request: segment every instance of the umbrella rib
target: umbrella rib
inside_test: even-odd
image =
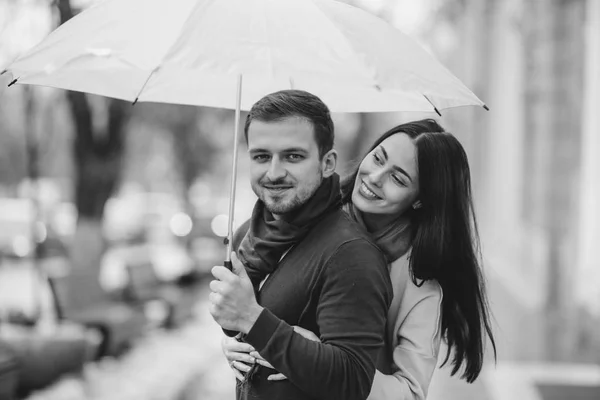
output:
[[[140,96],[151,78],[155,73],[161,66],[166,58],[170,53],[174,47],[177,43],[178,40],[181,36],[182,31],[183,32],[184,28],[191,19],[194,14],[195,9],[199,6],[199,2],[196,2],[191,8],[191,9],[184,21],[181,25],[179,32],[174,41],[166,50],[158,65],[152,70],[139,91],[135,99],[131,105],[135,105],[138,101]]]
[[[423,94],[422,94],[425,98],[432,106],[435,112],[441,117],[442,115],[433,102],[429,99],[427,95]]]
[[[151,73],[148,79],[149,80],[153,73],[160,68],[164,61],[171,52],[181,37],[181,34],[184,30],[184,28],[192,18],[195,13],[196,8],[202,3],[197,0],[192,6],[187,16],[181,25],[179,32],[174,41],[167,49],[164,54],[161,58],[161,60]],[[207,4],[203,2],[202,4],[206,9],[212,5],[212,1],[208,1]]]
[[[309,1],[318,11],[323,17],[333,28],[347,44],[348,48],[350,48],[356,57],[358,52],[336,24],[334,24],[323,10],[319,6],[315,1]],[[371,78],[373,78],[374,82],[374,88],[380,88],[380,83],[377,77],[375,76]],[[338,3],[342,6],[357,8],[357,7],[344,3]]]
[[[144,83],[138,92],[138,93],[135,99],[132,104],[133,105],[135,105],[138,101],[140,96],[147,85],[149,81],[154,74],[160,67],[155,67],[150,73],[146,79]]]

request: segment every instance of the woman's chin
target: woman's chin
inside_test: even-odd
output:
[[[359,193],[354,193],[352,197],[352,202],[356,210],[366,213],[372,212],[371,207],[369,207],[368,200],[364,199]]]

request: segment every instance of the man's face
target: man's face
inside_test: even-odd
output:
[[[317,145],[314,135],[314,129],[311,123],[305,119],[298,117],[292,117],[281,120],[269,122],[255,120],[251,122],[248,131],[248,144],[251,161],[251,183],[253,191],[265,204],[268,210],[276,216],[294,211],[312,197],[322,182],[323,176],[323,164],[320,159]]]

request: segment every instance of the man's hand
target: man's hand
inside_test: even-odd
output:
[[[237,339],[230,337],[224,335],[221,343],[223,352],[236,378],[241,382],[245,380],[244,375],[250,371],[252,365],[256,362],[255,358],[249,355],[249,353],[255,350],[250,344],[243,342],[239,342]]]
[[[240,262],[235,253],[232,252],[231,257],[233,272],[222,266],[214,266],[211,272],[216,279],[210,282],[211,293],[209,295],[209,299],[210,303],[209,310],[215,321],[225,329],[237,331],[247,334],[255,323],[263,309],[257,302],[255,296],[253,286],[248,276],[242,263]]]
[[[320,338],[312,332],[308,330],[298,326],[293,326],[294,331],[302,336],[307,339],[318,342],[321,342]],[[263,366],[271,369],[275,369],[272,365],[265,360],[259,353],[254,350],[250,352],[250,356],[254,357],[256,363]],[[267,380],[272,381],[280,381],[288,379],[284,374],[280,373],[276,373],[278,374],[273,374],[267,377]]]

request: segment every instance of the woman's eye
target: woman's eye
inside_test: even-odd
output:
[[[406,187],[406,185],[402,179],[401,178],[394,174],[393,176],[392,174],[392,178],[395,183],[401,186]]]
[[[382,160],[380,156],[376,153],[375,154],[374,152],[373,157],[376,163],[380,165],[382,164]]]

